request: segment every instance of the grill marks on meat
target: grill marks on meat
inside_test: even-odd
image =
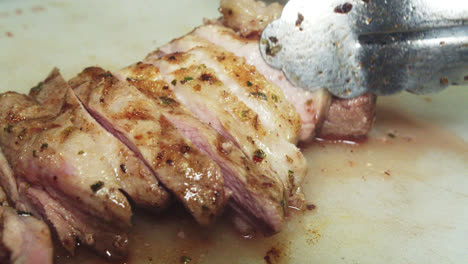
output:
[[[273,7],[274,3],[267,7],[255,0],[229,1],[221,1],[220,11],[223,15],[222,23],[231,29],[215,26],[201,27],[192,33],[210,41],[217,45],[221,46],[239,56],[245,57],[249,63],[256,66],[259,71],[270,81],[277,84],[283,91],[288,100],[294,104],[302,119],[303,127],[301,131],[300,140],[310,140],[316,135],[322,138],[333,138],[337,139],[365,137],[372,127],[375,119],[376,97],[372,95],[363,95],[357,98],[347,100],[331,97],[327,91],[323,90],[311,93],[293,85],[289,82],[281,71],[271,67],[264,62],[258,49],[258,42],[259,34],[254,34],[257,38],[245,38],[247,32],[261,32],[267,24],[281,15],[283,6],[279,5]],[[347,111],[342,105],[347,105],[354,109]],[[251,14],[261,14],[265,17],[260,16],[256,17]],[[271,19],[264,23],[266,17]],[[235,36],[230,29],[236,31]],[[325,123],[324,128],[321,123]]]
[[[58,108],[61,111],[68,107],[76,108],[75,112],[75,116],[71,119],[75,127],[69,128],[61,134],[64,140],[71,135],[74,129],[80,130],[79,134],[85,134],[92,137],[92,141],[94,145],[86,147],[95,149],[86,150],[84,147],[77,151],[78,156],[85,156],[99,154],[95,157],[106,161],[111,170],[108,174],[114,176],[120,185],[119,189],[129,196],[136,205],[143,208],[154,211],[159,211],[165,209],[170,203],[170,194],[161,186],[148,167],[127,147],[107,132],[87,113],[70,88],[57,91],[57,89],[41,89],[40,92],[32,90],[30,95],[43,106],[50,108],[58,104],[64,104],[63,108]],[[63,79],[56,76],[57,72],[48,77],[51,81],[58,80],[61,82],[53,85],[67,87],[69,86]],[[70,93],[65,101],[62,96],[57,97],[54,93],[63,93],[63,91]],[[41,145],[41,151],[48,149]],[[56,107],[50,111],[57,111]]]
[[[206,75],[197,77],[202,81],[205,80],[212,83],[216,82],[220,84],[224,85],[226,91],[231,93],[238,98],[248,107],[255,111],[258,115],[258,119],[266,129],[276,132],[281,137],[290,142],[295,142],[301,125],[299,116],[290,103],[285,100],[282,91],[276,86],[268,82],[255,68],[246,63],[244,59],[216,46],[212,45],[208,47],[197,47],[187,52],[169,55],[163,59],[159,60],[150,55],[145,61],[153,64],[159,68],[168,81],[174,76],[169,76],[172,72],[178,75],[176,81],[183,84],[188,83],[193,83],[191,79],[194,79],[186,69],[197,67],[207,67],[213,72]]]
[[[258,41],[239,37],[232,29],[216,25],[205,25],[196,29],[190,34],[175,40],[169,44],[162,47],[149,58],[160,57],[176,52],[184,52],[197,47],[211,47],[214,45],[225,49],[245,59],[248,64],[255,66],[256,70],[266,78],[270,82],[280,87],[287,101],[293,104],[302,121],[302,125],[299,134],[299,140],[306,140],[314,136],[316,130],[321,124],[330,106],[332,96],[324,89],[313,92],[306,91],[292,85],[287,79],[282,72],[270,67],[263,59],[258,49]]]
[[[206,225],[212,222],[222,211],[228,197],[224,190],[224,184],[220,169],[210,158],[198,150],[169,120],[164,111],[171,111],[179,105],[168,90],[157,91],[157,84],[147,87],[146,94],[156,93],[150,98],[125,82],[120,81],[110,74],[99,68],[88,68],[75,78],[70,81],[71,86],[92,114],[109,130],[115,134],[133,150],[139,154],[153,170],[158,178],[191,213],[200,224]]]
[[[149,58],[161,57],[176,52],[184,52],[197,47],[210,47],[214,45],[221,47],[241,57],[245,58],[247,63],[252,65],[269,81],[281,88],[287,101],[293,103],[301,118],[302,126],[299,135],[299,140],[305,141],[317,135],[324,138],[353,138],[365,136],[372,127],[375,117],[376,96],[370,95],[364,95],[357,98],[347,100],[334,97],[324,89],[313,92],[306,91],[291,84],[281,71],[270,67],[263,59],[258,49],[258,41],[240,37],[232,29],[217,25],[206,25],[198,28],[188,35],[173,41],[169,44],[162,47],[155,53],[151,54]]]
[[[252,227],[268,235],[280,231],[288,206],[302,207],[304,199],[300,186],[307,169],[305,159],[294,144],[317,135],[323,138],[355,138],[367,134],[374,122],[376,97],[368,94],[351,100],[336,99],[323,89],[312,93],[293,86],[280,71],[272,68],[264,62],[258,49],[258,38],[265,25],[280,16],[282,6],[278,4],[267,5],[255,0],[222,1],[220,10],[225,18],[218,21],[231,28],[216,23],[197,28],[190,34],[175,40],[149,55],[144,61],[121,70],[116,77],[100,68],[89,67],[67,84],[56,69],[26,96],[11,92],[0,95],[0,182],[16,209],[40,216],[52,227],[64,247],[73,254],[78,241],[92,248],[100,254],[112,258],[125,257],[128,244],[127,232],[132,214],[129,198],[139,207],[157,211],[165,209],[171,202],[171,194],[185,206],[200,224],[207,225],[214,221],[227,204],[235,213],[234,222],[245,229]],[[29,215],[19,215],[4,202],[6,196],[0,191],[0,263],[49,263],[53,262],[50,233],[45,223]]]
[[[229,52],[212,45],[203,47],[196,47],[186,52],[169,54],[164,57],[157,59],[164,51],[148,56],[147,61],[160,68],[166,81],[176,80],[171,87],[179,100],[186,106],[201,120],[208,123],[222,135],[234,141],[251,160],[257,163],[266,173],[275,175],[284,185],[291,199],[295,199],[295,193],[306,173],[307,167],[303,156],[294,144],[300,127],[300,118],[292,106],[285,100],[282,92],[275,86],[267,82],[262,75],[257,72],[255,68],[247,64],[244,59],[236,56]]]
[[[164,207],[167,202],[168,196],[151,173],[128,148],[101,127],[83,108],[72,91],[55,69],[44,83],[31,91],[31,97],[10,92],[0,95],[0,145],[7,160],[0,159],[2,185],[8,189],[10,197],[18,208],[39,213],[55,229],[62,244],[72,253],[77,240],[96,249],[100,254],[118,257],[125,255],[127,246],[125,230],[129,227],[132,213],[129,202],[121,190],[133,198],[135,202],[150,207]],[[11,180],[13,172],[16,180],[17,195]],[[6,160],[13,170],[7,168]],[[96,239],[104,236],[108,239]]]
[[[219,134],[209,126],[203,123],[182,105],[174,93],[174,85],[163,81],[158,69],[152,65],[140,63],[120,71],[121,78],[126,80],[133,85],[149,98],[156,100],[162,96],[174,99],[170,106],[160,107],[165,116],[199,149],[213,159],[221,169],[223,174],[225,185],[231,194],[230,207],[237,209],[238,215],[252,226],[266,234],[270,234],[279,231],[282,225],[284,214],[284,198],[285,190],[283,184],[274,177],[271,172],[262,172],[261,167],[256,164],[243,154],[236,144],[232,142],[229,136]],[[201,82],[215,83],[219,82],[213,74],[200,72],[200,76],[196,78]],[[213,118],[211,125],[223,129],[225,128]],[[195,82],[195,80],[182,79],[182,82],[189,83]],[[206,85],[202,83],[193,88],[197,90]],[[207,70],[204,65],[199,70]]]
[[[0,263],[10,263],[14,264],[27,263],[50,264],[53,263],[53,247],[49,230],[45,223],[28,214],[18,213],[6,204],[4,194],[0,188]]]
[[[316,129],[321,126],[323,120],[327,114],[331,101],[331,96],[327,91],[323,89],[313,92],[306,91],[291,84],[282,72],[269,66],[263,59],[259,51],[257,40],[251,40],[239,37],[234,31],[229,28],[212,25],[200,27],[193,31],[193,35],[198,37],[215,45],[220,46],[231,52],[235,53],[238,56],[245,58],[247,62],[255,67],[269,81],[281,88],[287,100],[292,103],[300,115],[302,123],[299,139],[304,140],[314,136]]]

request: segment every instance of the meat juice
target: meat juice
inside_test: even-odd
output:
[[[444,210],[443,204],[438,204],[434,196],[443,196],[445,191],[461,195],[464,188],[445,183],[455,180],[444,173],[450,167],[456,171],[468,171],[468,143],[453,133],[424,121],[397,107],[397,97],[380,99],[378,106],[377,121],[367,140],[356,144],[316,141],[301,148],[309,163],[309,171],[302,187],[307,199],[306,210],[300,212],[293,210],[281,233],[265,238],[259,235],[243,235],[235,231],[227,216],[219,219],[215,225],[205,228],[199,227],[191,217],[179,206],[159,216],[137,211],[133,221],[134,225],[130,232],[130,252],[128,258],[117,263],[317,263],[328,262],[351,263],[360,259],[375,260],[378,256],[401,253],[401,247],[409,247],[429,238],[443,240],[445,234],[452,234],[455,223],[451,221],[442,221],[443,217],[435,213],[423,213],[429,208]],[[71,257],[58,247],[56,263],[109,263],[80,247],[75,257]],[[433,190],[431,186],[440,186]]]

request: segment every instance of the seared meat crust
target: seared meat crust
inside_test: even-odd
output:
[[[265,171],[273,175],[284,184],[287,193],[294,199],[297,190],[306,172],[307,168],[304,157],[292,142],[296,142],[300,126],[300,118],[294,108],[285,98],[281,90],[269,82],[242,58],[214,45],[208,44],[202,47],[197,46],[189,51],[169,54],[159,59],[160,54],[155,53],[147,57],[146,61],[158,67],[167,81],[174,80],[173,87],[176,96],[201,120],[209,124],[221,134],[235,143],[248,157]]]
[[[179,131],[159,109],[166,107],[170,108],[178,105],[168,92],[160,96],[155,100],[151,100],[132,86],[119,80],[111,74],[99,68],[88,68],[69,82],[81,100],[100,123],[119,138],[142,158],[168,190],[172,192],[177,199],[182,202],[200,224],[208,225],[221,213],[228,197],[224,191],[224,184],[220,169],[211,159],[202,153],[186,138]]]
[[[31,97],[11,92],[0,95],[0,147],[6,157],[0,156],[0,181],[17,209],[35,213],[43,218],[53,227],[65,248],[73,253],[77,240],[95,249],[101,254],[116,257],[125,255],[127,245],[126,230],[129,226],[132,212],[126,195],[132,196],[135,202],[144,206],[159,208],[167,206],[169,196],[165,190],[161,188],[153,175],[134,153],[104,129],[88,114],[57,70],[54,70],[44,82],[31,90]]]
[[[161,97],[170,98],[174,101],[168,106],[161,106],[161,110],[164,114],[195,146],[213,159],[218,165],[222,171],[226,187],[232,195],[229,204],[231,208],[235,208],[239,216],[256,229],[266,234],[270,234],[279,231],[283,223],[285,191],[282,181],[278,181],[271,171],[263,170],[259,164],[252,161],[239,148],[232,137],[225,133],[219,133],[211,127],[225,129],[221,123],[215,118],[211,119],[203,118],[204,123],[194,116],[194,113],[189,111],[186,106],[196,111],[199,115],[203,115],[202,111],[206,108],[199,104],[199,110],[190,106],[183,94],[178,93],[175,85],[163,81],[164,77],[154,65],[139,63],[119,72],[120,77],[130,83],[149,98],[159,101]],[[207,87],[203,82],[216,83],[215,76],[200,72],[198,77],[194,74],[193,80],[177,78],[187,85],[188,90],[194,87]],[[198,95],[191,95],[194,103]],[[207,111],[203,114],[209,116],[211,112]]]

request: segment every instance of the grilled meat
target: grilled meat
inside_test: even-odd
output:
[[[98,81],[90,81],[99,79],[103,80],[104,71],[96,69],[85,71],[77,79],[82,80],[87,77],[88,83],[80,81],[75,90],[93,113],[101,119],[106,119],[105,123],[113,126],[117,133],[125,134],[125,141],[139,149],[144,157],[149,161],[156,160],[155,170],[159,170],[170,184],[180,181],[184,182],[183,186],[189,186],[191,191],[199,191],[192,196],[195,200],[187,200],[187,190],[173,190],[180,193],[179,198],[189,209],[198,221],[202,223],[209,223],[217,213],[227,195],[231,195],[230,205],[234,208],[239,208],[239,214],[250,223],[259,229],[269,233],[278,231],[282,223],[283,217],[283,210],[281,203],[284,191],[281,184],[271,178],[257,172],[255,165],[248,161],[239,149],[212,129],[195,118],[178,100],[171,89],[170,84],[163,81],[158,69],[151,65],[140,63],[120,71],[118,75],[122,80],[127,80],[128,83],[112,78],[113,85],[105,94],[100,87],[105,87],[102,83],[97,86]],[[214,173],[203,172],[198,174],[198,179],[191,179],[183,178],[184,174],[162,171],[157,164],[162,162],[158,161],[159,154],[171,149],[175,149],[174,155],[171,161],[173,167],[186,162],[184,170],[189,170],[197,166],[202,166],[208,169],[213,167]],[[124,117],[129,105],[137,105],[142,113],[147,113],[147,118],[136,121]],[[151,144],[128,131],[125,127],[133,127],[142,135],[146,131],[161,131],[161,134],[153,134]],[[222,187],[222,180],[212,176],[218,176],[218,167],[222,171],[226,192],[216,186]],[[165,131],[169,127],[173,127],[171,138],[160,129],[162,123]],[[147,129],[143,129],[140,125],[135,123],[146,123]],[[103,103],[99,102],[92,98],[103,98]],[[193,165],[192,161],[196,161],[200,165]],[[218,186],[213,180],[220,181]],[[160,156],[164,164],[166,160]],[[153,152],[152,156],[145,153]],[[207,212],[209,217],[205,220]]]
[[[292,103],[297,111],[300,115],[302,123],[301,129],[299,135],[299,140],[305,140],[314,136],[316,130],[322,123],[330,106],[332,97],[328,92],[323,89],[315,92],[306,91],[291,84],[286,78],[283,73],[269,66],[263,59],[258,49],[258,41],[239,37],[232,29],[217,25],[205,25],[196,29],[190,34],[175,40],[159,49],[153,56],[163,56],[171,53],[187,51],[198,46],[206,47],[219,46],[241,57],[245,58],[246,62],[251,65],[270,82],[280,87],[288,102]]]
[[[84,109],[58,71],[54,70],[48,78],[37,87],[33,88],[30,96],[10,92],[0,95],[0,146],[7,159],[0,159],[1,179],[2,186],[6,189],[10,198],[18,209],[36,212],[54,228],[64,247],[73,253],[77,239],[84,244],[93,247],[102,254],[118,257],[125,254],[127,245],[125,230],[130,226],[131,210],[130,205],[124,193],[133,198],[135,202],[153,208],[162,208],[166,206],[169,198],[167,192],[159,186],[157,181],[145,165],[139,161],[135,154],[113,136],[105,131]]]
[[[95,145],[108,150],[100,153],[105,154],[106,161],[111,167],[115,175],[121,186],[121,190],[132,199],[133,202],[139,207],[153,211],[162,211],[170,205],[170,195],[161,185],[147,166],[128,148],[108,133],[88,114],[74,94],[68,99],[77,109],[76,114],[83,118],[82,126],[87,126],[86,132],[102,145]],[[62,96],[58,97],[52,93],[58,92],[55,89],[33,89],[29,95],[43,106],[50,109],[54,113],[62,110],[56,105],[64,102]],[[55,71],[49,78],[56,78],[62,82],[56,85],[68,86],[62,78],[54,75],[59,73]],[[72,94],[74,93],[69,88],[60,90]],[[88,153],[83,149],[81,149],[82,155],[86,155]],[[108,141],[109,145],[103,143]]]
[[[358,139],[366,135],[372,128],[375,121],[376,113],[376,104],[377,96],[370,94],[366,94],[356,98],[350,99],[333,98],[331,105],[328,111],[328,115],[323,124],[319,129],[317,133],[318,136],[325,139]]]
[[[300,137],[301,140],[307,140],[317,136],[323,138],[358,138],[367,135],[375,122],[376,96],[367,94],[351,99],[341,99],[331,96],[327,91],[321,90],[311,93],[291,84],[282,72],[267,65],[263,60],[258,49],[258,40],[260,35],[254,32],[261,32],[267,24],[280,16],[283,6],[275,3],[267,6],[262,2],[254,0],[232,1],[221,1],[222,24],[234,30],[237,34],[220,26],[202,27],[195,30],[193,34],[201,37],[234,53],[239,56],[245,57],[249,63],[255,66],[269,81],[278,85],[283,91],[287,99],[294,105],[301,116],[303,124]],[[258,18],[251,14],[262,14]],[[249,34],[255,38],[244,38]]]
[[[6,205],[7,203],[1,204],[5,198],[3,193],[0,189],[0,196],[4,196],[0,200],[0,263],[23,264],[53,264],[53,248],[50,231],[45,223],[29,214],[24,212],[14,210]]]
[[[164,77],[154,65],[140,63],[120,71],[120,76],[151,98],[158,98],[169,95],[175,100],[170,107],[161,107],[169,119],[192,141],[194,145],[212,158],[218,165],[222,171],[226,187],[231,193],[230,206],[235,209],[239,216],[255,228],[266,233],[272,233],[280,230],[283,221],[284,193],[284,185],[273,176],[271,171],[262,171],[260,166],[250,160],[239,148],[228,133],[219,133],[208,125],[219,128],[221,132],[225,129],[213,114],[222,114],[222,112],[214,113],[199,105],[200,109],[194,108],[199,114],[206,117],[207,122],[203,123],[191,112],[185,107],[190,104],[186,97],[179,97],[176,86],[163,81]],[[210,82],[208,75],[204,75],[204,82]],[[183,82],[194,82],[195,80],[183,79]],[[208,84],[201,83],[200,86],[206,87]],[[187,102],[184,107],[180,102]]]
[[[294,108],[284,97],[282,91],[270,83],[242,58],[214,45],[203,47],[197,47],[187,52],[182,52],[171,54],[159,59],[158,53],[148,56],[146,61],[155,65],[161,70],[166,81],[175,80],[173,88],[178,99],[182,102],[201,120],[212,125],[219,133],[233,141],[251,160],[259,165],[266,171],[272,171],[278,180],[282,182],[292,198],[305,175],[307,168],[304,157],[293,143],[296,139],[300,128],[300,119]]]
[[[132,214],[130,203],[157,212],[169,207],[172,196],[184,205],[199,224],[211,224],[227,205],[235,212],[234,223],[243,230],[251,228],[270,234],[281,231],[288,206],[302,207],[304,199],[300,186],[307,170],[305,159],[295,144],[317,136],[336,139],[361,137],[371,130],[375,117],[376,96],[368,95],[349,100],[335,98],[323,89],[315,92],[305,91],[291,84],[281,71],[272,68],[264,62],[258,49],[258,39],[263,28],[280,15],[282,6],[278,4],[267,5],[256,0],[222,1],[220,10],[225,17],[210,25],[205,25],[151,53],[144,61],[121,70],[114,75],[96,67],[88,68],[67,83],[55,69],[43,83],[31,90],[28,96],[10,92],[0,95],[0,184],[16,209],[39,216],[46,221],[69,252],[73,253],[78,241],[109,257],[116,258],[124,256],[128,245],[127,232]],[[33,261],[50,264],[52,255],[49,231],[42,221],[26,215],[17,215],[13,209],[0,205],[0,255],[0,262],[27,263]],[[5,199],[0,191],[0,203]]]
[[[113,133],[141,157],[157,176],[167,189],[171,191],[178,200],[182,202],[200,224],[208,225],[221,213],[228,197],[225,193],[223,180],[220,169],[213,161],[194,146],[159,109],[165,106],[169,107],[176,104],[170,95],[162,96],[156,100],[150,100],[143,94],[126,83],[119,80],[111,74],[99,68],[87,68],[79,75],[70,81],[71,86],[87,108],[103,126]]]

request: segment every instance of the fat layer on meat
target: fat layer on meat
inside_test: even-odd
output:
[[[55,69],[45,81],[31,90],[31,97],[11,92],[0,95],[0,146],[6,158],[0,158],[0,179],[16,208],[33,212],[41,216],[54,228],[64,247],[73,253],[77,239],[82,243],[96,249],[98,253],[112,257],[119,257],[125,255],[127,246],[126,229],[130,226],[131,210],[129,202],[123,192],[130,196],[135,196],[134,200],[150,206],[163,207],[167,200],[168,196],[148,169],[128,148],[101,127],[83,108],[71,89]],[[130,186],[137,184],[139,189]],[[155,187],[146,189],[140,186]]]
[[[269,82],[242,58],[214,45],[198,46],[186,52],[178,52],[161,57],[161,50],[148,56],[146,61],[158,67],[166,81],[171,82],[174,92],[179,100],[185,105],[201,120],[209,124],[221,134],[234,142],[253,162],[257,162],[263,170],[272,172],[285,186],[289,195],[294,199],[296,191],[305,175],[307,167],[303,156],[294,144],[300,128],[300,118],[294,108],[285,98],[281,90]]]
[[[99,150],[112,170],[113,174],[121,185],[120,189],[126,193],[138,207],[154,211],[160,211],[167,208],[170,204],[170,195],[160,184],[149,168],[139,159],[137,155],[133,152],[125,145],[102,128],[89,114],[79,101],[69,88],[58,91],[71,93],[67,99],[68,101],[63,102],[63,96],[57,96],[57,89],[32,89],[29,95],[34,99],[51,113],[58,114],[62,109],[58,106],[63,103],[73,105],[76,109],[76,115],[81,117],[82,121],[78,121],[75,117],[75,123],[80,126],[81,132],[92,136],[94,141],[97,142],[93,147],[99,147]],[[68,84],[60,77],[51,75],[50,79],[59,78],[61,83],[57,84],[67,88]],[[82,155],[88,155],[85,150],[81,148]],[[82,128],[87,126],[87,130]]]
[[[209,157],[198,150],[159,109],[163,106],[171,107],[177,104],[169,94],[161,96],[155,100],[151,100],[143,94],[128,84],[119,80],[111,74],[99,68],[87,68],[75,78],[70,81],[71,86],[90,112],[110,131],[119,137],[123,142],[140,155],[151,168],[158,178],[190,212],[199,223],[205,225],[211,223],[222,211],[228,197],[224,189],[224,184],[220,169]]]
[[[265,171],[243,154],[231,137],[219,133],[211,127],[194,116],[179,99],[175,93],[174,84],[165,82],[163,77],[155,66],[149,64],[139,63],[120,71],[119,76],[130,83],[148,98],[159,102],[159,108],[152,111],[160,111],[198,148],[212,158],[222,170],[226,188],[231,192],[231,198],[229,204],[231,208],[235,209],[239,217],[256,229],[266,234],[270,234],[279,231],[283,223],[285,191],[284,185],[274,177],[270,171]],[[174,100],[167,104],[161,104],[161,97]],[[213,124],[217,119],[211,119],[211,126],[222,127],[222,123]],[[193,81],[186,77],[185,82]]]

